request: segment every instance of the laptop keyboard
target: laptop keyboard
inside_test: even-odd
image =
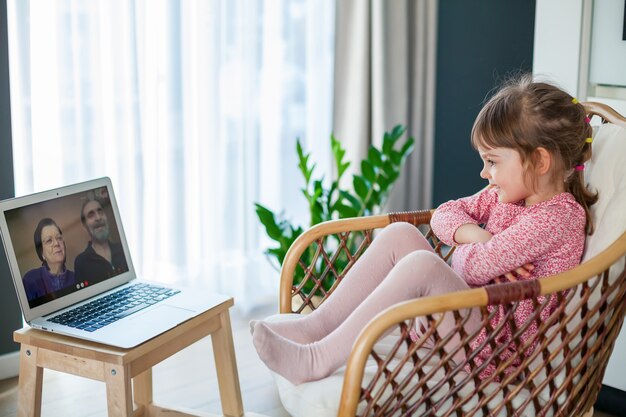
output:
[[[48,321],[68,326],[90,332],[92,332],[168,298],[180,292],[181,291],[149,284],[136,284],[75,308],[48,320]]]

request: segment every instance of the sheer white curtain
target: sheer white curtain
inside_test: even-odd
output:
[[[329,173],[334,33],[334,2],[330,0],[178,0],[8,0],[14,163],[17,195],[103,176],[111,176],[136,269],[143,275],[159,281],[193,285],[234,295],[239,306],[249,307],[276,294],[278,276],[261,253],[270,244],[256,218],[253,205],[255,201],[290,214],[296,222],[305,223],[306,205],[298,190],[303,184],[297,171],[295,140],[299,137],[314,154],[321,171]]]

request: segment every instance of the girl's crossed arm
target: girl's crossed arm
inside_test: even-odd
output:
[[[497,195],[488,189],[477,195],[446,203],[437,210],[431,222],[433,230],[444,243],[458,246],[453,257],[453,268],[471,285],[484,285],[502,276],[509,280],[515,280],[516,276],[529,277],[535,266],[533,262],[553,252],[573,238],[570,234],[572,230],[580,230],[579,223],[584,222],[584,215],[567,203],[539,207],[521,215],[516,222],[504,230],[493,236],[477,224],[486,223],[497,202]]]
[[[491,239],[493,235],[489,232],[481,227],[475,224],[471,223],[467,223],[462,225],[457,228],[454,234],[454,240],[457,244],[476,243],[483,243],[487,242]]]

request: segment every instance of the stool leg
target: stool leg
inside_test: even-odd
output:
[[[220,329],[213,333],[211,336],[221,401],[224,416],[243,417],[243,407],[237,368],[233,342],[231,325],[228,310],[220,314]]]
[[[38,348],[32,346],[21,344],[18,385],[18,402],[17,413],[18,417],[40,417],[41,413],[42,381],[43,383],[43,368],[37,366],[37,360]]]
[[[110,417],[132,417],[133,412],[131,381],[128,366],[105,364],[105,378],[107,397],[108,413]]]
[[[137,406],[143,408],[143,415],[148,415],[149,408],[153,401],[152,369],[151,368],[133,378],[133,391],[134,401]]]

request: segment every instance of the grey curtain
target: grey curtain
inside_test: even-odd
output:
[[[366,154],[370,144],[380,145],[385,131],[391,130],[397,123],[407,126],[408,134],[416,138],[416,146],[393,190],[386,211],[394,211],[430,208],[432,204],[433,141],[437,19],[437,0],[341,0],[337,2],[336,29],[333,132],[347,149],[347,156],[353,163],[352,168],[359,169],[357,164]]]

